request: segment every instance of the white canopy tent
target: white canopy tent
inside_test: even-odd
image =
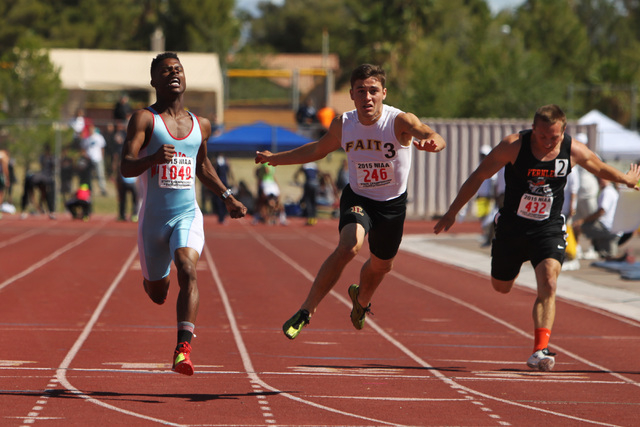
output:
[[[77,103],[81,103],[83,99],[81,93],[85,91],[102,90],[111,91],[144,90],[150,91],[150,101],[154,102],[154,92],[150,85],[150,69],[151,61],[160,52],[141,51],[93,50],[77,49],[51,49],[49,53],[52,63],[59,68],[63,87],[71,92]],[[178,53],[181,63],[184,65],[187,83],[187,92],[185,96],[185,105],[197,114],[209,117],[216,113],[218,123],[223,122],[223,80],[218,55],[213,53]],[[80,105],[71,105],[72,111]]]
[[[635,161],[640,159],[640,136],[637,132],[626,129],[624,126],[613,120],[597,110],[592,110],[578,120],[578,124],[596,124],[598,138],[596,151],[605,161],[618,160],[624,160]]]

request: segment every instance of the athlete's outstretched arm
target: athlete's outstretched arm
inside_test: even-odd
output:
[[[334,118],[331,124],[328,132],[318,140],[290,150],[278,153],[272,153],[269,151],[256,152],[255,164],[263,163],[267,163],[273,166],[281,165],[300,164],[320,160],[332,152],[340,148],[341,144],[342,130],[342,121],[341,116]]]
[[[420,150],[431,152],[438,152],[445,149],[446,143],[443,137],[436,132],[429,126],[421,121],[412,113],[402,113],[396,118],[395,125],[395,129],[396,135],[400,141],[408,141],[403,145],[408,145],[412,140],[415,147]]]
[[[507,137],[489,153],[476,169],[463,184],[460,189],[458,194],[443,217],[438,221],[434,227],[434,232],[437,234],[443,231],[448,231],[455,222],[458,213],[471,199],[477,192],[480,187],[485,180],[490,178],[509,162],[514,162],[520,147],[518,134],[514,134]]]

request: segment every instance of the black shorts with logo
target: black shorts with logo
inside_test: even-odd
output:
[[[402,239],[404,223],[406,216],[406,209],[407,193],[388,201],[377,201],[355,194],[348,185],[344,188],[340,201],[340,214],[339,231],[347,224],[354,223],[362,224],[368,237],[370,252],[380,259],[387,260],[393,258],[397,253]]]
[[[564,262],[566,246],[566,230],[562,216],[557,220],[542,227],[525,227],[523,222],[518,219],[511,219],[499,214],[496,219],[496,235],[492,243],[491,256],[491,276],[498,280],[509,281],[517,277],[524,262],[530,261],[534,268],[542,261],[549,258],[558,260],[561,264]]]

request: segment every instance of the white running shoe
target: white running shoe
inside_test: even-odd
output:
[[[529,368],[542,371],[547,372],[552,370],[555,364],[555,360],[554,356],[557,354],[549,352],[548,348],[544,348],[535,352],[531,355],[527,361],[527,364]]]

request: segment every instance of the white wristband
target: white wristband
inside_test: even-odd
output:
[[[229,196],[233,194],[231,189],[227,189],[226,191],[221,194],[221,198],[223,199],[227,199]]]

